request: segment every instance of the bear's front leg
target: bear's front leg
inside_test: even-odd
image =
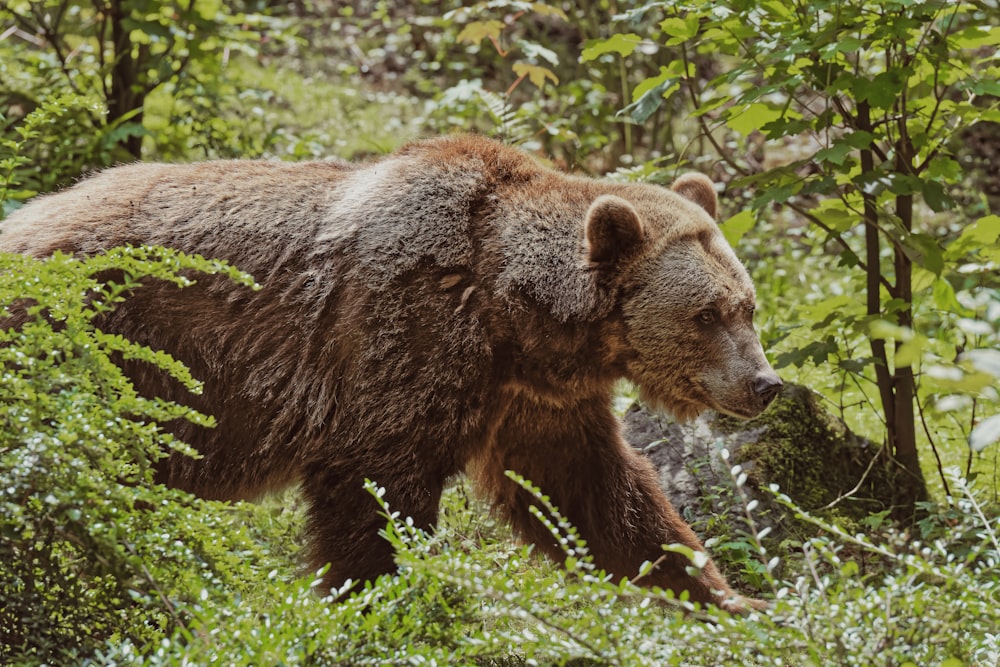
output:
[[[663,551],[662,544],[681,544],[703,553],[703,545],[670,504],[659,485],[658,477],[652,464],[623,441],[620,426],[605,397],[595,397],[566,407],[540,403],[523,397],[515,401],[492,446],[470,465],[469,472],[522,537],[536,544],[546,554],[560,562],[566,557],[546,528],[528,510],[535,500],[505,475],[505,470],[513,470],[537,485],[576,528],[586,542],[597,566],[619,577],[636,577],[643,562],[657,562],[656,568],[636,583],[661,587],[678,593],[687,590],[692,601],[714,604],[730,611],[741,612],[764,604],[735,594],[710,559],[696,578],[687,573],[691,563],[684,555]]]

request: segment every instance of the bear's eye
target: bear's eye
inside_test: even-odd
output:
[[[715,310],[711,308],[706,308],[699,312],[697,318],[700,323],[707,325],[714,324],[717,320],[717,314]]]

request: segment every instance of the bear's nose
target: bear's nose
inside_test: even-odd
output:
[[[780,392],[783,384],[780,378],[772,371],[767,371],[759,374],[752,382],[752,388],[754,392],[762,401],[764,406],[768,406]]]

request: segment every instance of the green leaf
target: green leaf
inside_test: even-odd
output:
[[[668,98],[680,88],[680,80],[676,78],[665,78],[652,87],[642,91],[641,95],[635,101],[620,112],[628,114],[634,122],[642,124],[661,106],[664,99]],[[659,80],[660,76],[653,79],[647,79],[644,83],[654,80]],[[638,86],[633,94],[639,93]]]
[[[874,142],[875,136],[870,132],[858,130],[845,134],[843,139],[848,145],[859,149],[868,147]]]
[[[580,59],[581,62],[588,62],[596,59],[603,55],[610,53],[617,53],[624,57],[632,54],[644,39],[638,35],[633,33],[626,33],[622,34],[617,34],[607,39],[591,42],[589,46],[583,49]]]
[[[666,41],[666,45],[671,46],[677,45],[693,38],[698,34],[699,26],[699,17],[697,13],[691,12],[686,18],[672,17],[666,19],[659,24],[660,29],[671,38]]]
[[[464,42],[472,44],[477,44],[486,38],[498,39],[505,26],[503,22],[498,20],[490,20],[488,21],[476,21],[466,25],[456,38],[459,43]]]
[[[151,133],[140,123],[127,122],[118,125],[105,134],[102,138],[101,145],[109,149],[128,138],[134,136],[145,136]]]
[[[932,159],[927,168],[925,174],[927,179],[949,182],[957,182],[962,180],[966,174],[965,170],[957,160],[947,156],[939,156]]]
[[[978,219],[971,225],[966,227],[960,236],[959,240],[965,240],[984,245],[992,245],[1000,242],[1000,216],[996,215],[989,215]]]
[[[904,235],[901,239],[903,250],[914,263],[930,271],[936,275],[940,275],[944,267],[944,252],[936,238],[927,234],[913,233]]]
[[[828,162],[839,166],[843,165],[846,158],[855,148],[844,141],[837,141],[830,147],[822,149],[815,154],[814,159],[820,163]]]
[[[680,79],[683,75],[684,66],[681,61],[674,61],[668,66],[661,66],[658,75],[645,79],[634,88],[632,95],[633,102],[619,113],[628,115],[637,123],[644,123],[662,104],[663,100],[667,98],[680,88]]]
[[[872,338],[885,340],[886,339],[904,341],[910,339],[913,335],[913,331],[907,328],[883,319],[875,319],[869,325],[869,333]]]
[[[954,261],[973,251],[983,248],[996,247],[1000,241],[1000,215],[989,215],[978,219],[965,227],[957,239],[948,246],[945,256],[949,261]]]
[[[729,128],[744,135],[748,135],[755,131],[761,130],[765,125],[782,117],[782,112],[764,103],[753,103],[731,113],[726,123]]]
[[[967,85],[962,87],[978,96],[1000,96],[1000,81],[992,79],[980,79],[973,80]]]
[[[791,365],[801,367],[807,360],[811,360],[814,365],[819,366],[827,362],[830,356],[840,349],[833,337],[830,336],[820,341],[814,341],[803,347],[788,352],[784,352],[778,355],[775,361],[775,368],[781,368]]]
[[[921,358],[923,350],[927,341],[923,336],[914,336],[909,340],[904,342],[897,347],[893,356],[893,362],[896,368],[913,366],[919,362]]]
[[[678,61],[674,61],[668,66],[661,66],[657,75],[645,79],[635,86],[632,93],[632,101],[636,102],[652,90],[657,88],[661,88],[664,83],[674,79],[678,79],[684,75],[684,66],[682,62]]]
[[[932,211],[939,212],[950,209],[954,207],[954,200],[939,181],[928,180],[923,182],[922,192],[924,201]]]
[[[546,79],[551,80],[554,85],[558,85],[559,81],[556,75],[550,69],[540,66],[519,62],[512,65],[512,70],[520,77],[527,76],[532,83],[539,88],[543,88]]]
[[[980,25],[972,25],[959,32],[953,37],[955,45],[959,48],[966,49],[974,49],[986,46],[1000,45],[1000,27],[996,26]]]
[[[535,2],[531,4],[531,10],[535,13],[541,16],[555,16],[560,18],[565,21],[569,20],[567,15],[563,9],[540,2]]]
[[[726,239],[730,245],[735,247],[743,236],[752,228],[756,222],[756,217],[751,210],[744,210],[725,220],[721,225],[721,229]]]
[[[801,191],[805,182],[799,178],[793,172],[785,175],[782,179],[768,185],[766,189],[760,192],[753,200],[753,206],[758,209],[770,203],[784,203]]]
[[[934,305],[939,309],[946,312],[962,313],[966,310],[957,299],[954,288],[949,281],[942,277],[936,277],[932,285],[931,293]]]
[[[859,101],[868,101],[871,107],[875,109],[890,109],[898,99],[906,80],[904,74],[898,70],[892,70],[881,73],[870,79],[862,77],[853,79],[853,92]]]
[[[817,206],[810,210],[811,214],[824,225],[836,232],[844,232],[859,224],[860,220],[858,214],[848,210],[846,205],[840,198],[829,198],[821,201]]]
[[[39,193],[35,190],[25,189],[6,190],[5,196],[10,199],[23,201],[34,197]]]
[[[950,657],[941,662],[940,667],[965,667],[966,663],[959,658],[954,657]]]
[[[852,373],[857,374],[863,373],[866,367],[871,363],[871,359],[842,359],[838,361],[837,366]]]
[[[837,54],[842,53],[852,53],[859,50],[865,46],[865,42],[855,37],[849,36],[843,36],[819,50],[822,60],[831,60],[835,59]]]
[[[896,195],[913,195],[923,192],[923,181],[918,177],[896,172],[891,172],[884,176],[890,192]]]

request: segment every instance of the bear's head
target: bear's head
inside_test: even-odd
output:
[[[707,408],[744,419],[758,415],[780,391],[782,382],[767,361],[753,325],[755,292],[751,279],[715,223],[718,204],[712,181],[701,175],[686,175],[677,180],[670,191],[660,188],[637,189],[638,197],[601,196],[591,205],[586,222],[586,243],[591,265],[605,267],[618,276],[621,310],[625,322],[626,376],[641,388],[645,399],[661,405],[681,419],[690,419]]]

